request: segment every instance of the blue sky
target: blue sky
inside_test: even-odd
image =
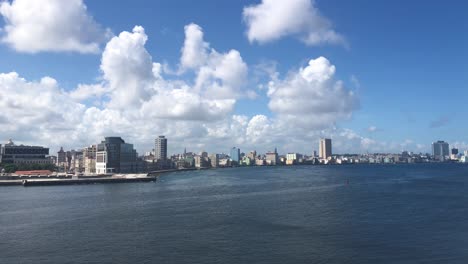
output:
[[[252,41],[247,33],[252,26],[245,17],[245,8],[259,8],[268,1],[130,1],[87,1],[73,0],[77,7],[86,7],[85,11],[105,40],[92,40],[99,45],[98,51],[84,52],[73,48],[58,50],[63,34],[53,39],[57,46],[17,48],[19,44],[48,42],[48,32],[68,29],[66,13],[61,26],[50,24],[43,25],[44,34],[34,39],[7,41],[9,26],[15,26],[4,10],[0,34],[3,40],[0,46],[0,73],[15,72],[29,83],[38,83],[45,75],[55,79],[57,91],[65,98],[81,84],[98,85],[107,92],[73,101],[75,109],[83,107],[76,115],[82,115],[93,106],[101,112],[92,116],[95,123],[112,111],[117,126],[125,124],[131,128],[135,116],[129,114],[130,110],[112,106],[112,96],[118,94],[118,87],[103,72],[103,53],[112,37],[118,38],[122,31],[132,32],[135,25],[141,25],[148,39],[144,45],[153,62],[165,65],[163,86],[183,81],[194,90],[200,68],[187,69],[181,73],[181,51],[188,38],[184,27],[192,23],[198,25],[209,48],[222,55],[236,49],[247,68],[245,79],[234,98],[222,98],[235,100],[229,109],[216,116],[171,115],[139,116],[143,124],[153,121],[159,125],[134,131],[126,128],[105,129],[99,128],[80,130],[92,119],[78,118],[72,122],[67,117],[58,119],[71,129],[63,132],[69,136],[58,135],[47,126],[34,132],[25,132],[29,127],[25,124],[13,128],[0,130],[0,139],[17,138],[21,142],[49,145],[53,148],[63,145],[70,148],[89,145],[108,133],[121,135],[134,143],[141,152],[151,149],[150,139],[162,134],[183,130],[192,131],[167,137],[173,140],[172,153],[187,145],[195,151],[205,150],[221,152],[231,146],[237,145],[266,151],[278,144],[280,151],[310,152],[318,147],[317,138],[330,135],[336,143],[335,151],[341,152],[390,151],[430,151],[430,142],[441,139],[461,148],[468,148],[467,125],[465,121],[464,104],[468,98],[466,86],[468,82],[468,22],[466,1],[383,1],[293,0],[299,5],[311,5],[328,24],[325,28],[319,23],[307,23],[304,30],[288,28],[296,33],[273,34],[266,40],[260,40],[262,32],[257,32]],[[347,105],[334,116],[320,112],[324,109],[298,105],[298,111],[272,106],[270,102],[282,102],[281,94],[308,88],[293,87],[293,79],[310,61],[324,56],[336,68],[329,89],[342,80],[345,91],[354,93],[353,98],[317,98],[318,105],[324,100],[332,104]],[[336,32],[339,39],[312,44],[300,39],[309,33],[318,29]],[[40,1],[18,0],[5,2],[19,14],[33,2],[46,6],[61,5],[54,0]],[[271,74],[260,70],[268,67],[276,73],[276,95],[269,95],[266,86],[272,79]],[[27,93],[29,88],[9,87],[0,81],[0,92]],[[5,100],[2,106],[10,118],[3,118],[4,126],[14,122],[15,112],[8,112],[9,102]],[[212,132],[222,126],[244,133]],[[159,113],[162,106],[156,98],[150,108]],[[56,109],[49,109],[48,115],[53,116],[64,114]],[[233,116],[246,118],[237,123],[238,127],[231,122]],[[176,128],[158,124],[172,121],[177,122]],[[79,41],[89,40],[89,36],[80,33]],[[262,116],[260,124],[251,120],[256,115]],[[224,83],[225,80],[213,78],[212,83]],[[45,115],[32,120],[51,120]],[[330,97],[339,97],[342,93],[330,93]],[[258,17],[259,21],[268,21],[268,17]],[[265,22],[268,28],[278,25]],[[246,97],[247,91],[256,95]],[[19,120],[29,115],[18,115]],[[258,127],[269,127],[264,132]],[[43,21],[39,16],[35,23]],[[111,34],[104,38],[105,31]]]

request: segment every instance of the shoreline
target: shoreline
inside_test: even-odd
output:
[[[307,164],[285,165],[278,165],[274,166],[270,165],[260,166],[237,166],[225,167],[203,168],[170,169],[154,171],[144,174],[115,174],[111,176],[97,175],[87,175],[76,177],[60,177],[49,175],[16,176],[8,175],[0,176],[0,186],[22,186],[26,187],[31,186],[42,186],[65,185],[96,184],[128,183],[137,182],[156,182],[159,177],[173,173],[206,170],[231,169],[238,168],[293,168],[297,166],[318,167],[326,167],[330,166],[337,167],[355,165],[361,166],[366,165],[372,166],[417,165],[432,165],[436,164],[459,165],[465,165],[462,163],[377,163],[373,164],[367,163],[361,163],[359,164],[330,164],[326,165],[322,164],[318,165]]]
[[[44,186],[67,185],[73,185],[96,184],[111,184],[120,183],[143,182],[153,182],[157,181],[157,177],[151,176],[123,177],[93,177],[72,179],[70,178],[38,178],[20,179],[4,180],[0,180],[0,186],[21,186],[25,187],[36,186]]]

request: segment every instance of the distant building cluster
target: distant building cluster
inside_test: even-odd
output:
[[[0,166],[8,166],[8,164],[23,165],[56,165],[56,171],[60,173],[84,175],[98,175],[118,173],[144,173],[172,169],[197,169],[240,166],[267,166],[313,164],[317,165],[324,164],[356,164],[361,163],[376,164],[438,162],[468,162],[468,151],[460,152],[455,148],[450,149],[448,143],[444,141],[437,141],[432,144],[432,154],[413,153],[407,151],[397,154],[376,153],[372,154],[355,154],[333,155],[332,150],[332,139],[322,138],[318,143],[318,155],[315,149],[310,156],[293,152],[280,155],[276,148],[263,154],[259,154],[254,150],[244,153],[237,147],[231,147],[229,154],[215,153],[210,154],[204,151],[198,153],[188,152],[185,148],[183,153],[168,156],[168,139],[164,136],[157,136],[154,141],[154,148],[140,157],[133,145],[126,142],[120,137],[106,137],[102,142],[79,149],[66,151],[61,147],[56,156],[50,156],[48,147],[17,145],[10,140],[5,144],[0,146]]]

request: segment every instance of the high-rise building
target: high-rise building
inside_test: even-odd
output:
[[[167,158],[167,139],[164,137],[166,136],[159,136],[159,137],[155,139],[155,149],[154,147],[155,155],[155,159],[158,160],[166,160]]]
[[[449,150],[449,145],[447,142],[443,141],[432,142],[432,154],[434,159],[441,161],[443,161],[450,155]]]
[[[451,154],[454,155],[458,155],[459,151],[457,148],[452,148],[451,150]]]
[[[96,160],[96,173],[100,174],[116,172],[114,173],[133,173],[137,171],[137,154],[132,144],[125,143],[123,139],[119,137],[106,137],[104,141],[97,145]]]
[[[213,154],[209,156],[210,161],[211,163],[211,167],[215,168],[219,166],[219,155],[217,154]]]
[[[267,152],[265,156],[266,156],[265,160],[267,165],[271,165],[273,166],[277,165],[279,160],[278,157],[277,149],[275,148],[274,152]]]
[[[320,139],[319,152],[319,157],[322,159],[327,159],[332,156],[332,143],[331,139],[323,138],[324,139]]]
[[[240,149],[236,147],[233,147],[230,152],[230,156],[231,160],[237,163],[239,163],[240,159]]]

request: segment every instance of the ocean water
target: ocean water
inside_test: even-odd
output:
[[[468,263],[468,166],[453,164],[420,164],[416,165],[389,165],[262,167],[223,169],[166,174],[153,183],[108,184],[36,187],[0,187],[0,263],[250,263]]]

